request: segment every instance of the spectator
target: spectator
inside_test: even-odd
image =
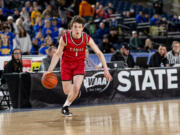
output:
[[[131,8],[130,11],[131,17],[134,17],[132,18],[136,17],[136,14],[135,9]]]
[[[69,28],[68,27],[68,25],[65,18],[62,18],[61,21],[61,27],[65,29]]]
[[[177,15],[174,15],[172,21],[173,22],[172,25],[172,31],[176,31],[180,30],[180,22]]]
[[[170,66],[173,66],[177,64],[180,64],[180,42],[176,41],[173,41],[172,46],[172,50],[167,53],[167,58],[169,62]]]
[[[51,17],[54,16],[51,5],[47,5],[46,9],[43,11],[42,16],[44,20],[45,18],[45,16],[48,15]]]
[[[16,25],[13,20],[13,17],[12,16],[8,16],[7,21],[8,25],[10,29],[10,32],[15,33],[15,29]]]
[[[38,40],[38,46],[41,46],[43,44],[44,40],[44,38],[41,32],[38,32],[35,38]]]
[[[162,45],[160,45],[157,52],[152,55],[150,59],[149,67],[168,67],[169,65],[169,63],[167,57],[167,51],[166,46]]]
[[[47,20],[51,21],[52,19],[52,17],[48,14],[42,19],[44,23],[45,20]]]
[[[95,12],[98,8],[99,10],[100,3],[97,1],[95,5]]]
[[[144,15],[142,11],[140,11],[138,15],[136,17],[136,21],[137,23],[141,23],[145,22],[145,20]]]
[[[41,6],[37,4],[39,3],[35,1],[33,1],[33,8],[37,7],[40,12],[41,10]]]
[[[57,20],[59,19],[55,17],[53,17],[52,21],[53,35],[54,39],[56,39],[57,41],[58,37],[59,31],[58,31],[61,25],[61,20]]]
[[[109,2],[106,8],[105,9],[107,12],[109,9],[113,12],[111,13],[115,13],[115,8],[113,6],[112,2]]]
[[[12,47],[9,43],[8,36],[6,35],[1,35],[2,41],[1,39],[1,44],[2,44],[0,48],[0,56],[7,56],[11,55],[12,51]]]
[[[87,47],[85,54],[86,58],[85,63],[85,70],[87,71],[92,70],[96,70],[101,68],[97,66],[92,60],[89,56],[89,51]]]
[[[15,21],[20,17],[20,14],[18,9],[15,9],[13,17]]]
[[[3,34],[8,36],[9,41],[9,45],[12,46],[13,44],[13,40],[15,37],[15,35],[11,32],[10,31],[8,26],[4,26],[4,30]]]
[[[0,8],[2,9],[3,15],[7,17],[9,14],[13,14],[13,11],[11,9],[7,8],[1,6],[1,2],[0,4]]]
[[[109,8],[107,11],[106,16],[105,18],[108,19],[108,18],[112,18],[113,11],[111,11],[113,10]],[[114,19],[115,19],[115,18],[114,17]]]
[[[99,5],[99,7],[96,11],[97,18],[106,18],[106,13],[104,9],[103,5]]]
[[[62,36],[65,32],[65,29],[63,28],[59,28],[58,32],[59,30],[58,37],[57,41],[59,41]],[[58,47],[59,43],[60,42],[56,42],[56,45],[54,46]]]
[[[65,29],[63,28],[59,28],[59,40],[65,32]]]
[[[51,17],[50,20],[52,24],[52,27],[57,27],[59,29],[60,28],[62,23],[61,18],[55,17]]]
[[[38,53],[40,46],[38,44],[38,39],[36,38],[35,37],[32,41],[32,43],[31,54],[36,55],[38,55]]]
[[[166,18],[164,17],[160,20],[160,24],[159,31],[160,33],[159,34],[163,36],[165,35],[168,29],[168,23]]]
[[[26,1],[25,4],[26,11],[30,14],[31,13],[33,8],[32,7],[30,1]]]
[[[24,20],[25,22],[26,20],[29,16],[29,13],[27,12],[25,7],[23,7],[21,13],[20,11],[20,15]]]
[[[114,27],[114,28],[118,29],[118,20],[115,18],[111,18],[109,21],[109,26],[110,28]]]
[[[19,73],[23,71],[23,67],[22,60],[21,50],[16,48],[16,50],[15,48],[12,52],[12,56],[11,54],[12,58],[12,60],[10,60],[6,65],[4,69],[4,73],[11,73],[15,72]]]
[[[41,19],[39,17],[36,21],[35,25],[33,27],[35,35],[36,37],[36,35],[40,30],[41,32],[44,26]]]
[[[102,39],[104,35],[109,34],[109,32],[108,28],[106,28],[104,23],[102,21],[99,25],[99,29],[97,31],[97,37],[100,39]]]
[[[138,36],[136,31],[133,31],[132,33],[132,37],[131,37],[129,42],[130,46],[131,49],[136,50],[140,50],[142,47],[142,42],[140,38]]]
[[[3,23],[4,22],[7,20],[5,15],[3,13],[2,8],[0,8],[0,19]]]
[[[3,33],[3,22],[0,21],[0,34]]]
[[[23,20],[20,18],[19,17],[16,21],[15,26],[15,35],[18,34],[19,34],[19,27],[21,27],[22,26],[23,28]]]
[[[111,28],[108,36],[109,42],[114,48],[119,49],[120,49],[120,46],[118,34],[115,28]]]
[[[84,28],[84,32],[85,32],[91,36],[93,37],[97,36],[95,35],[96,29],[96,24],[94,23],[92,17],[86,24],[85,22]]]
[[[51,62],[51,60],[53,56],[56,52],[57,48],[53,46],[49,47],[48,50],[47,57],[43,59],[39,70],[42,71],[47,71]],[[60,63],[59,61],[54,70],[57,71],[59,71],[60,67]]]
[[[131,12],[130,11],[126,11],[124,14],[124,17],[127,18],[131,18],[132,16],[131,17]]]
[[[51,22],[49,20],[45,20],[45,25],[43,29],[42,28],[42,33],[44,37],[48,36],[48,35],[52,37],[53,39],[54,34],[53,36],[54,32],[54,31],[51,25]]]
[[[146,13],[144,16],[144,22],[147,23],[149,22],[149,14]]]
[[[145,41],[145,49],[144,47],[145,51],[151,53],[149,52],[154,52],[154,51],[151,39],[147,38]]]
[[[29,15],[27,18],[23,23],[23,25],[25,29],[28,33],[28,34],[32,35],[33,34],[32,29],[31,21]]]
[[[156,13],[150,20],[150,25],[154,26],[158,26],[160,22],[159,17]]]
[[[35,7],[31,14],[31,22],[33,27],[35,23],[38,18],[40,18],[41,20],[42,16],[41,13],[38,9],[38,7]]]
[[[163,0],[154,0],[153,3],[154,12],[157,14],[162,14],[163,12]]]
[[[133,68],[135,64],[134,61],[133,57],[130,53],[130,48],[125,44],[126,45],[122,45],[121,49],[116,52],[116,53],[112,55],[111,61],[123,61],[125,66],[125,67],[129,67]]]
[[[17,35],[16,36],[14,40],[13,41],[13,48],[17,48],[21,50],[22,54],[26,55],[31,53],[30,52],[32,46],[31,39],[29,35],[25,30],[23,26],[19,26],[19,34]]]
[[[32,41],[32,43],[31,54],[36,55],[38,54],[39,49],[43,43],[44,41],[44,39],[41,32],[38,32],[36,36]]]
[[[89,4],[87,0],[82,0],[82,1],[79,6],[79,16],[84,17],[86,20],[87,23],[90,19],[91,18],[93,17],[95,12],[93,6],[92,8],[91,4]]]
[[[48,53],[48,48],[51,46],[53,46],[53,42],[51,37],[49,36],[48,35],[45,39],[45,43],[44,44],[39,50],[39,55],[47,55]]]
[[[101,49],[103,53],[114,53],[115,51],[115,49],[109,41],[109,39],[107,35],[104,35],[101,46]]]
[[[66,14],[67,16],[67,11],[62,7],[59,6],[58,10],[58,14],[62,21],[63,19],[65,23],[66,21],[67,23],[67,18]]]

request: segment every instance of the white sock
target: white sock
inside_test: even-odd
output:
[[[67,100],[69,99],[67,99],[64,104],[63,107],[68,106],[72,105],[70,104],[72,103]]]

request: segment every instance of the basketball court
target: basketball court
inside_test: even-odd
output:
[[[77,107],[71,108],[74,117],[66,117],[62,116],[59,109],[27,110],[14,112],[0,113],[0,135],[132,135],[180,135],[180,100],[168,100],[164,101],[142,102],[135,103],[121,104],[111,105],[95,106]]]

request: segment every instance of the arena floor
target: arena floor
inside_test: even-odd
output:
[[[180,135],[180,100],[166,100],[168,101],[146,102],[134,103],[113,105],[97,106],[80,107],[70,108],[73,113],[73,117],[66,117],[62,116],[59,109],[54,109],[26,111],[14,112],[0,113],[0,135]]]

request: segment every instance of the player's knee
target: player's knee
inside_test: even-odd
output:
[[[77,96],[79,92],[79,90],[80,88],[78,86],[74,86],[74,92]]]
[[[70,90],[72,90],[72,87],[67,86],[69,85],[64,85],[63,88],[65,95],[68,95]]]

